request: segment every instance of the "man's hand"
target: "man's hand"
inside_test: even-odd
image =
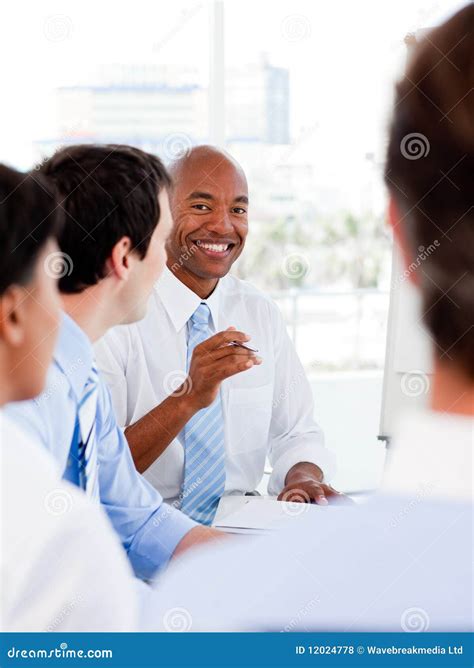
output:
[[[315,503],[319,505],[327,505],[332,501],[336,501],[339,503],[353,503],[350,499],[336,490],[330,485],[323,483],[323,473],[320,468],[315,465],[308,462],[301,462],[292,467],[288,473],[285,480],[285,486],[277,499],[283,501],[307,503]]]
[[[234,341],[244,343],[250,340],[249,336],[232,327],[209,338],[194,349],[187,378],[173,393],[152,410],[126,429],[125,434],[129,443],[135,464],[139,472],[144,472],[159,457],[197,411],[212,404],[217,395],[221,382],[226,378],[250,369],[263,361],[254,352],[238,346],[228,345]]]
[[[238,346],[228,345],[234,341],[244,344],[250,340],[249,336],[231,327],[226,330],[215,335],[195,347],[193,353],[187,378],[181,386],[174,393],[188,403],[196,411],[211,405],[218,393],[221,382],[227,378],[250,369],[255,365],[261,364],[261,359],[254,352]]]

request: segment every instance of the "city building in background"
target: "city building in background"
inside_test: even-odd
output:
[[[249,64],[229,69],[226,76],[225,98],[226,104],[226,138],[229,143],[252,142],[277,145],[290,143],[290,88],[289,73],[287,69],[273,66],[269,63],[266,56],[261,56],[260,62],[256,64]]]
[[[59,87],[56,91],[58,132],[56,137],[38,140],[37,147],[39,159],[51,154],[57,147],[79,142],[95,142],[131,144],[163,156],[165,160],[171,160],[191,146],[208,141],[208,88],[197,83],[198,75],[192,68],[181,66],[152,66],[143,64],[130,66],[112,65],[98,69],[95,83]],[[227,132],[228,142],[272,145],[290,143],[289,94],[289,74],[287,70],[270,65],[265,58],[258,65],[232,69],[226,74]]]

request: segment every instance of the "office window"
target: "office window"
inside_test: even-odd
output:
[[[170,161],[191,145],[207,139],[208,113],[209,12],[206,3],[169,3],[141,0],[134,3],[105,1],[100,2],[60,3],[49,0],[39,3],[21,1],[3,10],[6,19],[0,22],[0,52],[2,56],[2,98],[8,103],[3,105],[0,133],[3,159],[24,167],[50,154],[59,146],[80,142],[113,142],[130,143],[160,154]]]
[[[404,37],[411,31],[429,27],[462,4],[459,0],[399,0],[389,3],[364,0],[335,3],[310,0],[204,0],[195,2],[152,0],[59,3],[53,0],[37,3],[21,0],[3,9],[0,25],[0,51],[2,59],[2,122],[0,126],[1,159],[23,169],[51,154],[59,146],[85,141],[132,143],[171,161],[196,143],[211,142],[225,146],[245,167],[250,187],[250,233],[246,249],[233,271],[271,294],[279,304],[314,390],[317,414],[326,432],[328,445],[338,451],[341,471],[335,483],[346,489],[374,487],[379,479],[384,449],[376,440],[380,404],[390,283],[391,241],[385,222],[386,199],[382,177],[386,131],[394,81],[403,67],[406,53]]]
[[[251,229],[246,250],[236,268],[238,274],[273,294],[286,317],[288,328],[313,387],[317,415],[326,433],[327,444],[338,453],[339,472],[334,484],[346,490],[376,488],[383,470],[384,448],[377,440],[379,421],[390,285],[391,257],[391,236],[386,224],[386,196],[383,180],[384,150],[394,81],[403,69],[406,53],[405,37],[409,32],[432,25],[462,3],[413,0],[386,4],[367,0],[340,3],[276,0],[269,11],[268,3],[243,0],[225,0],[225,141],[229,150],[241,161],[249,177],[251,196]]]

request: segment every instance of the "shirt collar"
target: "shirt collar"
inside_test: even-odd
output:
[[[155,285],[155,289],[161,300],[172,322],[176,332],[181,331],[197,308],[201,302],[206,303],[210,310],[214,332],[218,332],[218,317],[222,278],[218,283],[212,294],[206,299],[202,299],[185,285],[166,267],[165,268],[162,275]]]
[[[470,417],[426,410],[405,415],[401,421],[396,435],[388,452],[388,459],[383,486],[384,490],[393,493],[403,493],[411,496],[432,498],[439,497],[457,500],[472,501],[473,493],[473,473],[474,419]]]
[[[70,316],[63,312],[57,343],[54,354],[54,361],[67,378],[78,401],[82,398],[83,391],[90,374],[94,358],[92,345],[88,337]]]

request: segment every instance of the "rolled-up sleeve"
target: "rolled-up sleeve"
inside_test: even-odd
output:
[[[302,462],[315,463],[323,472],[325,482],[334,476],[336,465],[335,455],[325,447],[323,431],[314,419],[314,405],[311,387],[293,344],[288,334],[282,317],[277,307],[272,305],[271,310],[275,347],[275,377],[272,416],[270,428],[270,442],[269,459],[273,469],[268,486],[269,494],[279,494],[285,485],[285,479],[288,472],[295,464]]]
[[[136,470],[127,442],[115,419],[109,391],[104,382],[101,382],[98,401],[97,422],[99,450],[99,477],[102,503],[112,524],[127,552],[136,575],[143,579],[150,579],[161,568],[166,565],[182,538],[197,524],[178,510],[164,503],[161,496]]]

